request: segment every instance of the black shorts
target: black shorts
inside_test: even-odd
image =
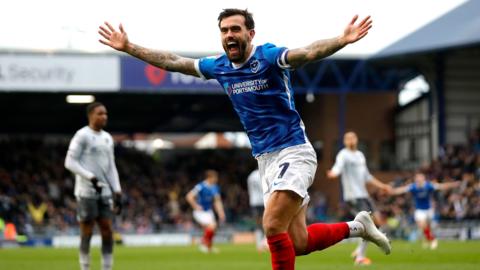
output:
[[[360,199],[349,200],[345,202],[347,203],[349,210],[350,214],[354,216],[358,214],[359,212],[364,211],[369,211],[373,213],[375,211],[375,207],[373,203],[370,199],[366,198],[358,198]]]
[[[113,201],[111,197],[103,197],[101,198],[77,198],[77,220],[80,222],[95,220],[99,218],[106,218],[111,219],[113,216]]]

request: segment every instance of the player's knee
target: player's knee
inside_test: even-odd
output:
[[[92,221],[81,221],[80,224],[80,231],[81,235],[91,235],[93,234],[94,222]]]
[[[90,231],[81,231],[80,233],[80,237],[85,239],[89,239],[91,238],[93,234],[93,230],[88,230]]]
[[[286,232],[287,228],[287,225],[283,223],[280,219],[276,218],[269,217],[265,217],[263,221],[263,228],[266,235],[269,236],[275,235],[281,233]]]
[[[90,239],[92,237],[93,233],[93,229],[91,228],[83,228],[80,232],[81,237],[86,239]]]
[[[417,226],[423,229],[423,228],[427,227],[427,226],[426,222],[422,221],[417,221]]]
[[[113,231],[112,227],[106,224],[104,224],[98,227],[100,227],[100,233],[102,238],[112,238],[113,236]]]
[[[103,239],[108,238],[108,239],[113,238],[113,230],[110,228],[104,228],[100,230],[101,235]]]

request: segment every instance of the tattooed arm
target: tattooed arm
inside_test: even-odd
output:
[[[291,67],[296,67],[330,56],[347,45],[355,42],[367,35],[372,23],[369,15],[365,18],[357,25],[354,24],[358,18],[357,14],[345,29],[343,35],[330,39],[316,41],[305,47],[289,50],[287,56],[287,62]]]
[[[157,50],[148,49],[130,42],[126,33],[120,23],[119,28],[120,32],[115,29],[106,21],[105,24],[99,27],[99,34],[104,38],[99,40],[101,43],[111,47],[119,51],[122,51],[142,60],[167,71],[178,72],[189,75],[199,77],[194,65],[194,59],[180,56],[170,52]]]

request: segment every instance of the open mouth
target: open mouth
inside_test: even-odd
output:
[[[239,51],[239,46],[238,42],[234,41],[228,41],[227,44],[227,49],[229,53],[238,53]]]

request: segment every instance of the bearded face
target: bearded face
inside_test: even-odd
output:
[[[223,40],[223,47],[229,60],[235,63],[238,62],[242,62],[242,60],[247,58],[245,51],[246,51],[247,47],[247,43],[244,38],[231,37]]]
[[[254,34],[254,29],[248,30],[245,25],[244,17],[240,15],[234,15],[226,18],[221,21],[220,25],[222,44],[224,50],[227,56],[231,62],[236,63],[243,63],[248,57],[247,52]]]

